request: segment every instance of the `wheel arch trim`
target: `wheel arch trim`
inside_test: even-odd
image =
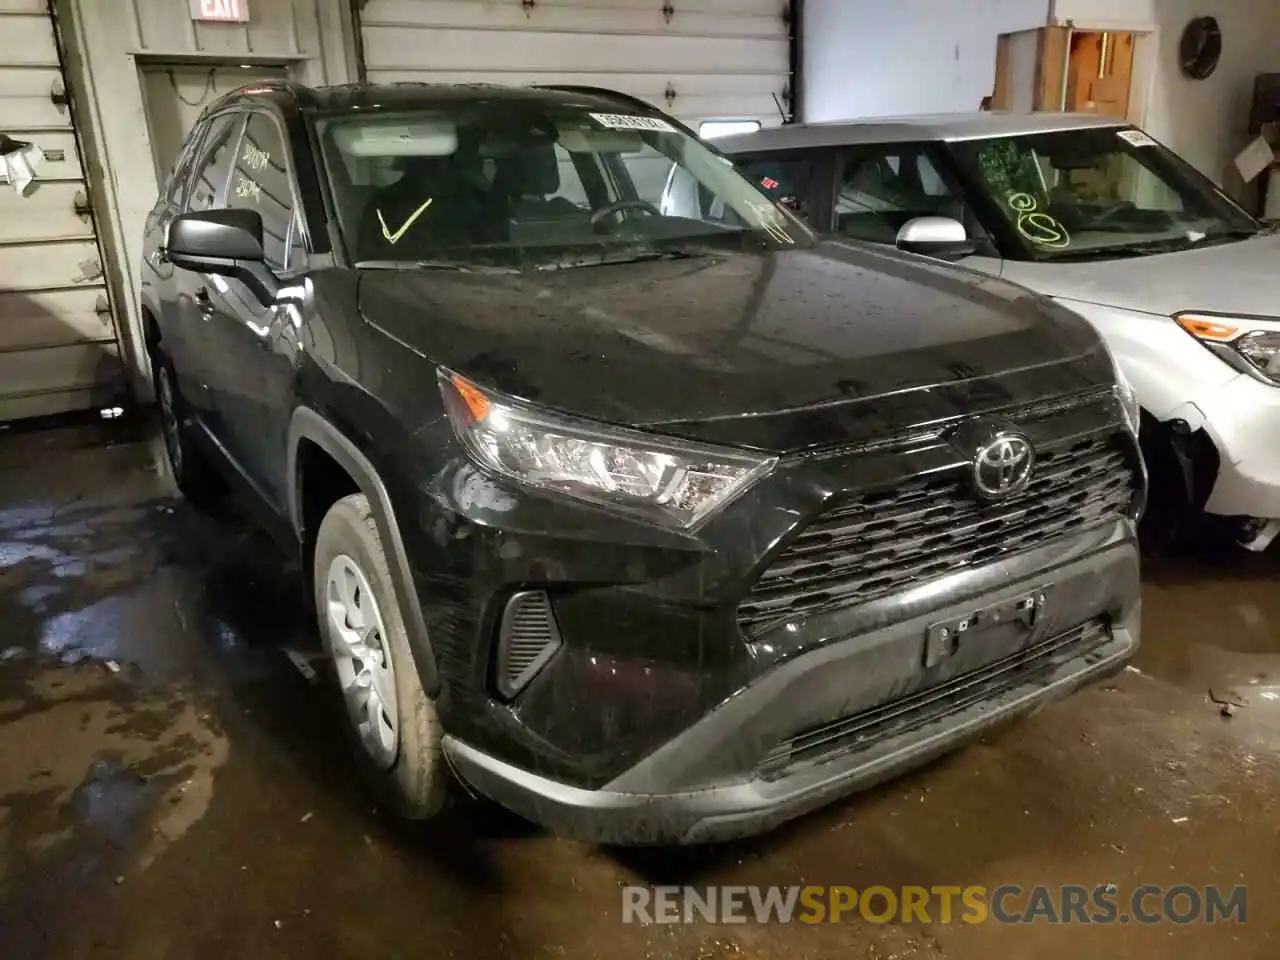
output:
[[[334,459],[352,478],[370,503],[381,540],[389,548],[388,565],[396,600],[409,635],[424,693],[434,699],[439,695],[439,679],[433,651],[395,511],[385,484],[374,466],[360,449],[331,422],[311,408],[299,406],[291,417],[288,439],[288,506],[291,522],[300,542],[305,535],[298,458],[302,440],[314,443]]]

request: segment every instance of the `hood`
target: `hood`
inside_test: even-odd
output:
[[[704,256],[507,275],[416,270],[366,270],[360,275],[360,308],[365,321],[426,358],[518,398],[585,417],[699,439],[776,450],[791,450],[872,438],[967,414],[1080,391],[1111,380],[1111,367],[1094,331],[1074,314],[1003,280],[919,258],[831,242],[806,250],[715,253]]]
[[[1253,238],[1191,250],[1097,262],[1056,264],[1006,261],[1003,277],[1048,295],[1165,316],[1192,310],[1267,316],[1280,316],[1280,234],[1265,233]]]

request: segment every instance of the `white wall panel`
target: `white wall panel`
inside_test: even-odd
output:
[[[0,246],[0,291],[17,292],[81,288],[102,277],[102,263],[97,243],[91,240],[75,242]]]
[[[114,391],[106,387],[120,368],[117,346],[113,343],[87,343],[18,352],[0,353],[0,407],[6,411],[6,419],[51,415],[105,403],[114,397]]]
[[[19,129],[30,131],[50,129],[65,129],[70,126],[68,106],[56,104],[51,97],[52,91],[64,89],[61,71],[57,66],[41,66],[11,67],[0,65],[0,117],[6,130]],[[7,22],[0,13],[0,28]]]
[[[109,298],[103,278],[94,220],[88,211],[88,192],[73,115],[68,105],[54,97],[66,89],[53,23],[45,0],[0,0],[0,131],[36,144],[47,157],[36,169],[36,183],[20,196],[9,185],[0,185],[0,420],[63,412],[115,395],[123,383]]]
[[[1161,0],[1154,4],[1156,52],[1154,76],[1144,124],[1150,133],[1187,159],[1208,176],[1238,195],[1243,193],[1232,160],[1250,141],[1248,125],[1256,74],[1280,71],[1280,2],[1276,0]],[[1217,70],[1205,80],[1191,80],[1181,73],[1179,47],[1182,30],[1194,16],[1216,15],[1223,33],[1224,52]],[[1142,16],[1141,6],[1128,16]]]
[[[804,102],[801,117],[810,123],[854,118],[978,110],[983,97],[993,93],[997,39],[1000,34],[1037,28],[1048,21],[1049,0],[806,0],[804,19]]]
[[[7,67],[36,66],[57,66],[59,62],[52,28],[49,18],[44,12],[28,13],[5,11],[0,14],[0,62]]]
[[[26,196],[20,196],[7,186],[0,193],[0,245],[56,240],[93,239],[95,234],[91,217],[76,214],[76,204],[85,202],[84,185],[80,183],[42,182],[33,187]]]
[[[664,15],[662,2],[615,0],[541,0],[527,11],[518,3],[495,3],[490,0],[371,0],[360,13],[367,75],[372,82],[490,82],[520,85],[535,83],[572,83],[610,87],[640,97],[691,122],[712,117],[755,117],[770,123],[779,119],[774,97],[782,99],[789,76],[789,41],[782,0],[695,0],[674,3],[670,20]]]
[[[0,334],[8,349],[31,349],[87,342],[114,343],[114,332],[105,293],[100,289],[88,288],[38,291],[27,294],[0,291]]]

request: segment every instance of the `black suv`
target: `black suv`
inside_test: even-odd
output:
[[[1145,492],[1132,406],[1097,335],[1076,315],[1004,282],[894,251],[822,242],[684,126],[639,101],[600,89],[401,85],[317,89],[275,84],[233,92],[202,114],[147,223],[142,299],[167,448],[179,488],[198,501],[230,485],[245,493],[306,570],[360,765],[388,805],[407,817],[428,817],[440,807],[449,768],[471,788],[554,830],[603,842],[691,842],[754,833],[938,754],[991,724],[1120,669],[1139,643],[1139,566],[1133,526]],[[697,185],[706,213],[687,218],[662,209],[672,167]]]

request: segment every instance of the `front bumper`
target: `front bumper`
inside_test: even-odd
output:
[[[598,789],[581,788],[514,766],[456,738],[447,736],[444,750],[458,776],[474,790],[559,833],[598,843],[643,844],[710,842],[756,834],[855,791],[864,789],[942,754],[997,723],[1029,711],[1121,669],[1139,645],[1138,557],[1130,523],[1118,523],[1110,536],[1060,563],[1016,579],[967,602],[954,604],[885,626],[862,630],[782,662],[641,761]],[[971,672],[958,674],[937,689],[956,693],[949,705],[931,694],[920,662],[929,626],[1042,591],[1051,598],[1046,614],[1029,629],[970,635],[970,642],[1001,644],[1002,662],[1012,665],[996,683],[980,688],[974,678],[991,674],[990,649],[979,652]],[[918,710],[915,721],[888,726],[881,737],[831,737],[832,743],[802,761],[778,763],[779,743],[798,743],[808,729],[834,730],[862,716],[892,714],[894,706],[933,699],[933,711]],[[1056,649],[1051,641],[1086,623],[1106,624],[1089,639]],[[1028,660],[1030,650],[1043,648],[1050,652]]]
[[[1275,441],[1280,432],[1280,388],[1263,383],[1244,373],[1225,386],[1196,399],[1194,407],[1203,417],[1204,427],[1218,450],[1220,461],[1218,475],[1205,508],[1208,513],[1224,516],[1244,516],[1268,519],[1280,518],[1280,444]]]

